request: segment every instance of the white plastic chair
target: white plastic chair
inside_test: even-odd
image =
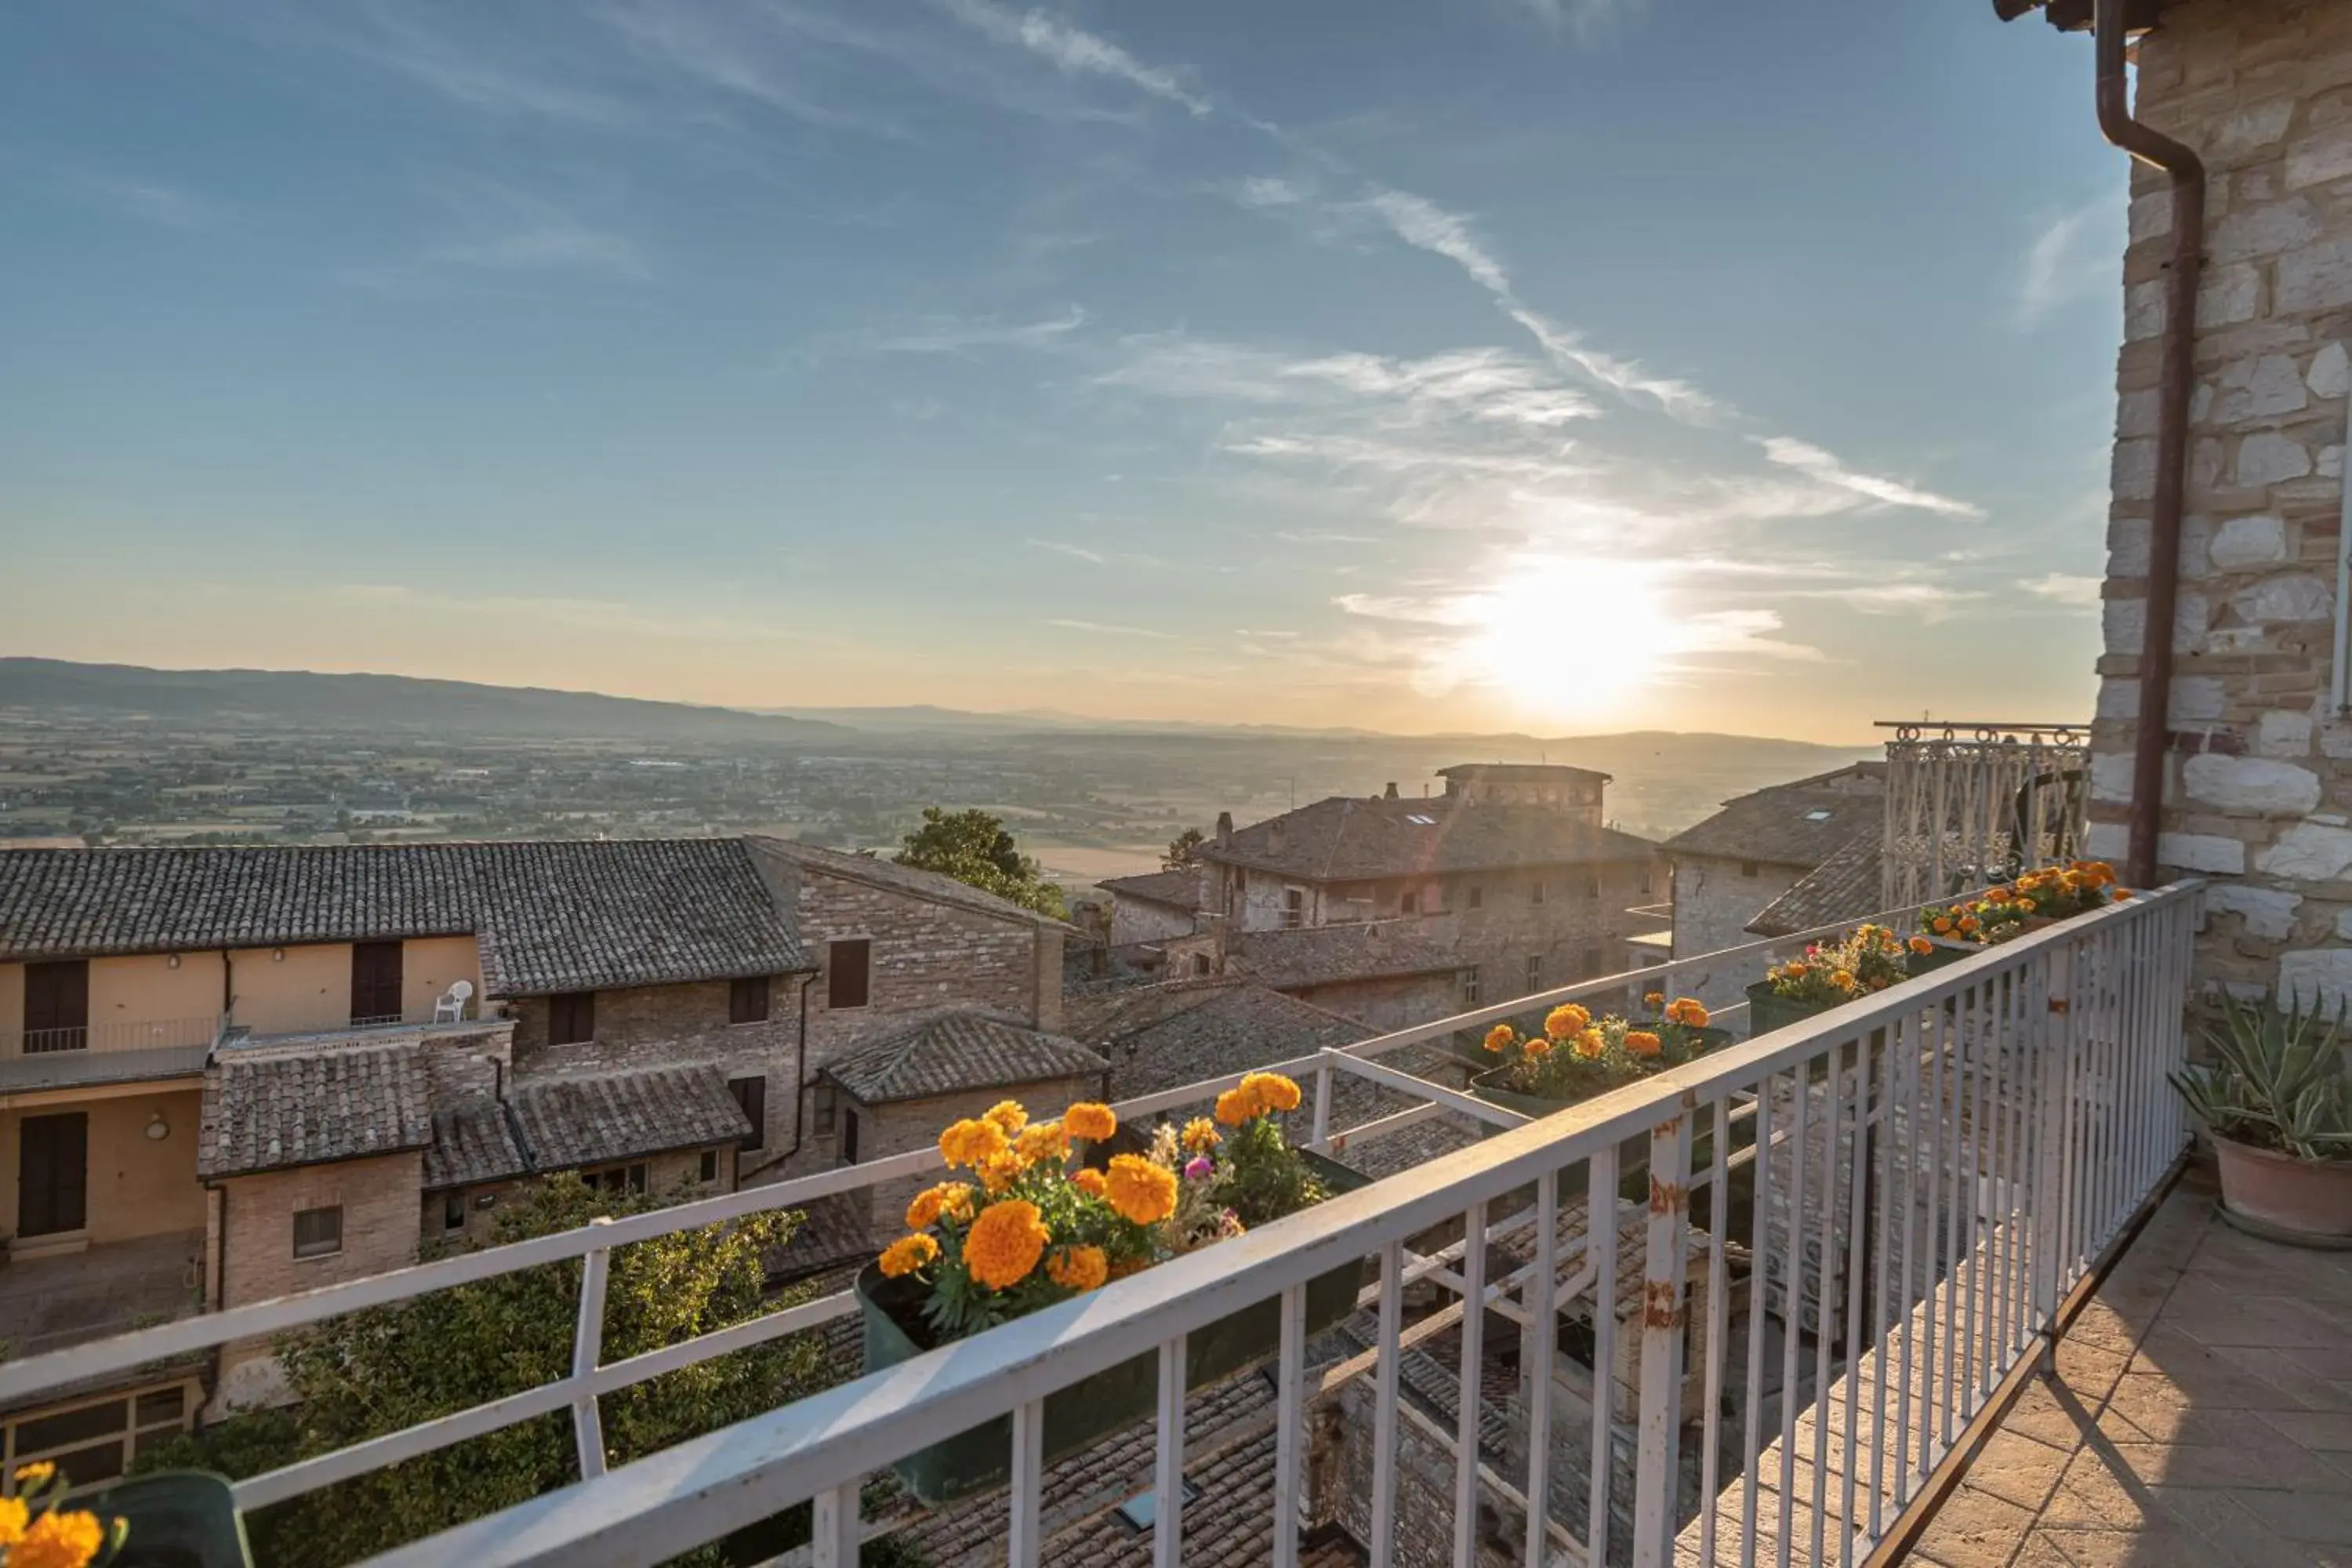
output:
[[[470,982],[461,979],[453,984],[449,990],[436,1002],[435,1022],[441,1023],[463,1021],[467,1005],[473,993],[473,987]]]

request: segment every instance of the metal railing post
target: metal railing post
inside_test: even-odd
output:
[[[1687,1098],[1675,1114],[1653,1127],[1650,1142],[1650,1185],[1641,1321],[1637,1458],[1635,1477],[1633,1562],[1636,1568],[1663,1568],[1674,1551],[1677,1509],[1681,1408],[1689,1172],[1695,1103]],[[1717,1126],[1714,1136],[1726,1139],[1729,1130]]]
[[[2040,1332],[2053,1322],[2063,1288],[2061,1282],[2067,1131],[2073,1113],[2069,1087],[2068,969],[2063,948],[2053,947],[2042,964],[2042,1005],[2031,1011],[2027,1025],[2038,1059],[2039,1097],[2032,1211],[2032,1300],[2034,1331]]]
[[[611,1249],[601,1247],[587,1253],[583,1259],[572,1371],[572,1379],[583,1385],[593,1376],[600,1362]],[[586,1392],[573,1401],[572,1407],[576,1452],[582,1480],[593,1479],[606,1471],[598,1401],[593,1392]],[[592,1225],[609,1226],[612,1217],[599,1215],[591,1220]]]

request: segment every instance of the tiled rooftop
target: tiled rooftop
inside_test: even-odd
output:
[[[1541,805],[1469,805],[1465,796],[1382,799],[1337,795],[1234,831],[1228,844],[1211,839],[1198,852],[1204,858],[1269,870],[1313,881],[1358,880],[1401,876],[1559,865],[1645,861],[1655,848],[1650,842]]]
[[[824,1072],[863,1104],[877,1105],[1070,1079],[1098,1079],[1108,1065],[1102,1058],[1069,1038],[967,1010],[934,1015],[905,1031],[862,1047],[827,1064]]]
[[[197,1154],[198,1175],[212,1178],[422,1149],[432,1141],[434,1131],[423,1046],[411,1041],[378,1047],[356,1047],[311,1054],[225,1056],[207,1070]]]

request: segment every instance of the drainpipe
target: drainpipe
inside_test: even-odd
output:
[[[2126,881],[2147,887],[2155,883],[2175,650],[2175,622],[2189,440],[2189,408],[2194,384],[2193,349],[2204,224],[2205,170],[2195,152],[2132,117],[2126,68],[2126,0],[2095,0],[2096,113],[2101,132],[2114,146],[2170,175],[2172,246],[2160,354],[2159,403],[2143,647],[2139,665],[2140,697],[2128,829]]]

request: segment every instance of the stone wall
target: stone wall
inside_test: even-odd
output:
[[[858,1117],[858,1156],[860,1164],[935,1145],[942,1131],[956,1121],[976,1117],[1005,1099],[1018,1100],[1039,1121],[1056,1117],[1072,1102],[1101,1100],[1106,1086],[1098,1078],[1000,1087],[960,1095],[874,1106],[863,1106],[844,1093],[836,1115]],[[904,1210],[914,1194],[942,1178],[937,1172],[877,1185],[853,1196],[871,1204],[873,1235],[884,1242],[902,1232]],[[837,1147],[830,1139],[825,1147]]]
[[[1288,984],[1279,987],[1286,994],[1381,1031],[1392,1031],[1451,1016],[1465,1009],[1458,972],[1447,971],[1430,973],[1344,979],[1316,984]]]
[[[1806,868],[1703,856],[1675,856],[1672,881],[1675,955],[1680,959],[1759,941],[1745,927],[1806,873]],[[1761,977],[1765,964],[1759,959],[1680,972],[1673,987],[1679,994],[1694,995],[1713,1010],[1727,1007],[1742,1000],[1746,984]]]
[[[2199,967],[2204,981],[2250,991],[2279,984],[2335,1004],[2352,989],[2352,724],[2329,707],[2336,579],[2352,321],[2352,9],[2291,0],[2171,0],[2139,51],[2137,112],[2199,152],[2209,167],[2206,267],[2200,293],[2166,796],[2159,856],[2166,871],[2214,877]],[[2160,173],[2133,165],[2105,615],[2105,646],[2094,738],[2093,852],[2120,859],[2125,847],[2146,598],[2170,197]]]

